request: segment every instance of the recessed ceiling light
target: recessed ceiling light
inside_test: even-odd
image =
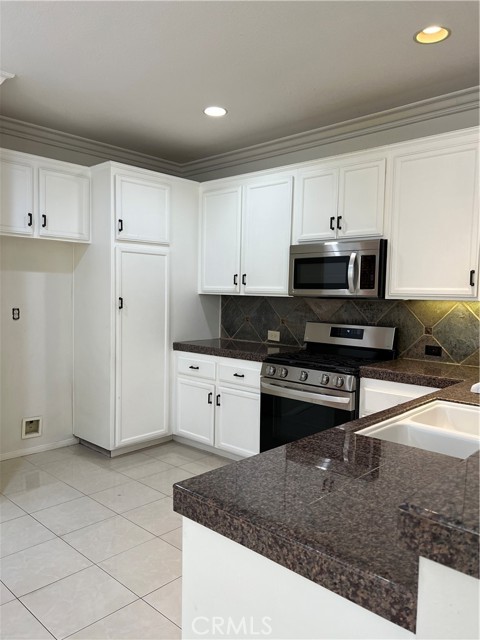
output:
[[[204,109],[204,113],[209,116],[212,117],[221,117],[225,115],[226,115],[227,111],[225,108],[217,106],[211,106]]]
[[[414,39],[417,43],[424,44],[432,44],[440,42],[444,40],[450,36],[451,32],[450,30],[444,27],[436,25],[432,25],[423,29],[415,34]]]
[[[1,84],[6,80],[15,77],[15,74],[10,73],[5,71],[0,70],[0,84]]]

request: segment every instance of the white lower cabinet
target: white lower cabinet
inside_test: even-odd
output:
[[[214,409],[213,400],[215,393],[215,385],[200,381],[183,378],[178,378],[176,386],[176,433],[191,439],[212,446],[214,443]]]
[[[244,457],[259,453],[260,425],[260,394],[259,387],[261,363],[208,356],[199,356],[178,351],[176,355],[176,365],[175,434]]]
[[[259,453],[259,426],[260,398],[259,394],[241,389],[222,387],[217,388],[216,405],[215,446],[226,451],[242,456],[247,456]]]
[[[439,390],[435,387],[424,386],[373,379],[363,377],[360,381],[360,400],[359,417],[363,417],[398,405],[403,403]]]

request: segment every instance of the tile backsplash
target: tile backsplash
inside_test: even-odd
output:
[[[480,302],[401,300],[355,300],[308,298],[286,298],[238,296],[222,296],[221,325],[221,337],[267,342],[267,330],[280,331],[280,343],[296,347],[302,345],[306,321],[385,326],[398,326],[398,356],[405,358],[479,366],[479,356]],[[426,345],[441,346],[443,355],[439,357],[425,355]]]

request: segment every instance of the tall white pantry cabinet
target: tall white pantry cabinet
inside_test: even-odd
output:
[[[74,435],[109,451],[168,435],[169,306],[168,301],[169,279],[169,223],[171,186],[166,177],[108,162],[92,168],[92,243],[87,248],[75,247],[74,290]]]

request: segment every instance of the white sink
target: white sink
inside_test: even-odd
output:
[[[463,459],[480,449],[480,407],[435,400],[427,404],[371,426],[357,432],[359,434],[414,447]]]

